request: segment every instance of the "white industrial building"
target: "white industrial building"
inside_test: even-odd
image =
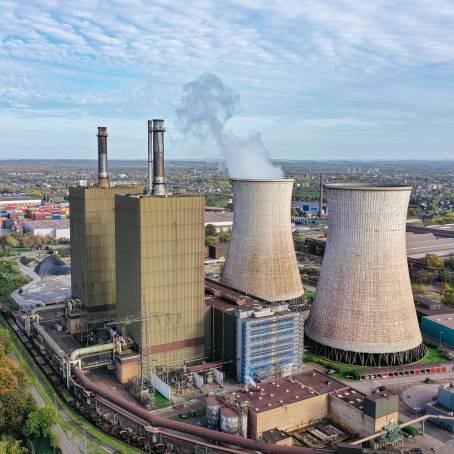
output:
[[[0,209],[2,209],[7,206],[11,205],[18,206],[37,206],[41,204],[42,202],[40,198],[15,197],[0,197]]]
[[[32,220],[24,222],[23,227],[23,232],[32,234],[38,236],[48,237],[58,239],[70,239],[70,224],[69,219],[63,219],[59,220]]]
[[[213,225],[218,233],[222,231],[227,232],[232,230],[233,222],[233,212],[228,211],[214,212],[205,212],[205,227],[208,225]]]

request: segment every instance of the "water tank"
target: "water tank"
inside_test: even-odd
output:
[[[239,414],[229,407],[222,407],[220,413],[220,427],[221,431],[226,433],[233,434],[237,434],[239,430]]]
[[[305,330],[308,346],[315,354],[340,362],[371,366],[386,366],[412,363],[422,358],[426,354],[418,324],[409,276],[406,253],[406,228],[407,210],[411,187],[379,187],[351,184],[328,184],[328,237],[315,298]]]
[[[291,199],[294,180],[290,179],[268,180],[232,179],[234,214],[232,236],[222,278],[224,284],[245,293],[271,301],[282,301],[295,299],[302,296],[303,292],[292,236],[291,213]]]
[[[206,403],[206,414],[208,427],[213,428],[217,428],[219,423],[220,411],[222,405],[218,399],[214,396],[208,396]]]

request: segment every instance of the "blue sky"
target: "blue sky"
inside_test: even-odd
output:
[[[54,0],[0,0],[0,158],[96,158],[96,126],[108,126],[110,158],[143,159],[146,153],[146,119],[160,116],[167,120],[167,156],[174,158],[218,158],[216,144],[181,134],[175,113],[184,85],[206,71],[214,73],[239,94],[242,102],[227,127],[243,137],[259,131],[272,158],[311,159],[452,159],[454,154],[454,2],[450,0],[377,0],[371,1],[341,0],[215,0],[169,1],[161,0],[62,1]]]

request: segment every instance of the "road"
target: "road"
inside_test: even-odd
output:
[[[34,272],[34,270],[22,264],[18,258],[17,260],[21,273],[31,278],[30,282],[21,287],[22,291],[25,291],[36,284],[41,281],[40,276]],[[26,301],[23,298],[19,292],[20,289],[18,289],[12,293],[11,297],[17,304],[23,308],[29,308],[30,304]]]

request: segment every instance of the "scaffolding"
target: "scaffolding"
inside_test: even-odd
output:
[[[302,366],[303,342],[303,315],[298,312],[287,313],[289,312],[260,318],[239,319],[239,331],[241,335],[241,364],[238,371],[238,380],[242,383],[249,383],[292,374],[298,372]]]

